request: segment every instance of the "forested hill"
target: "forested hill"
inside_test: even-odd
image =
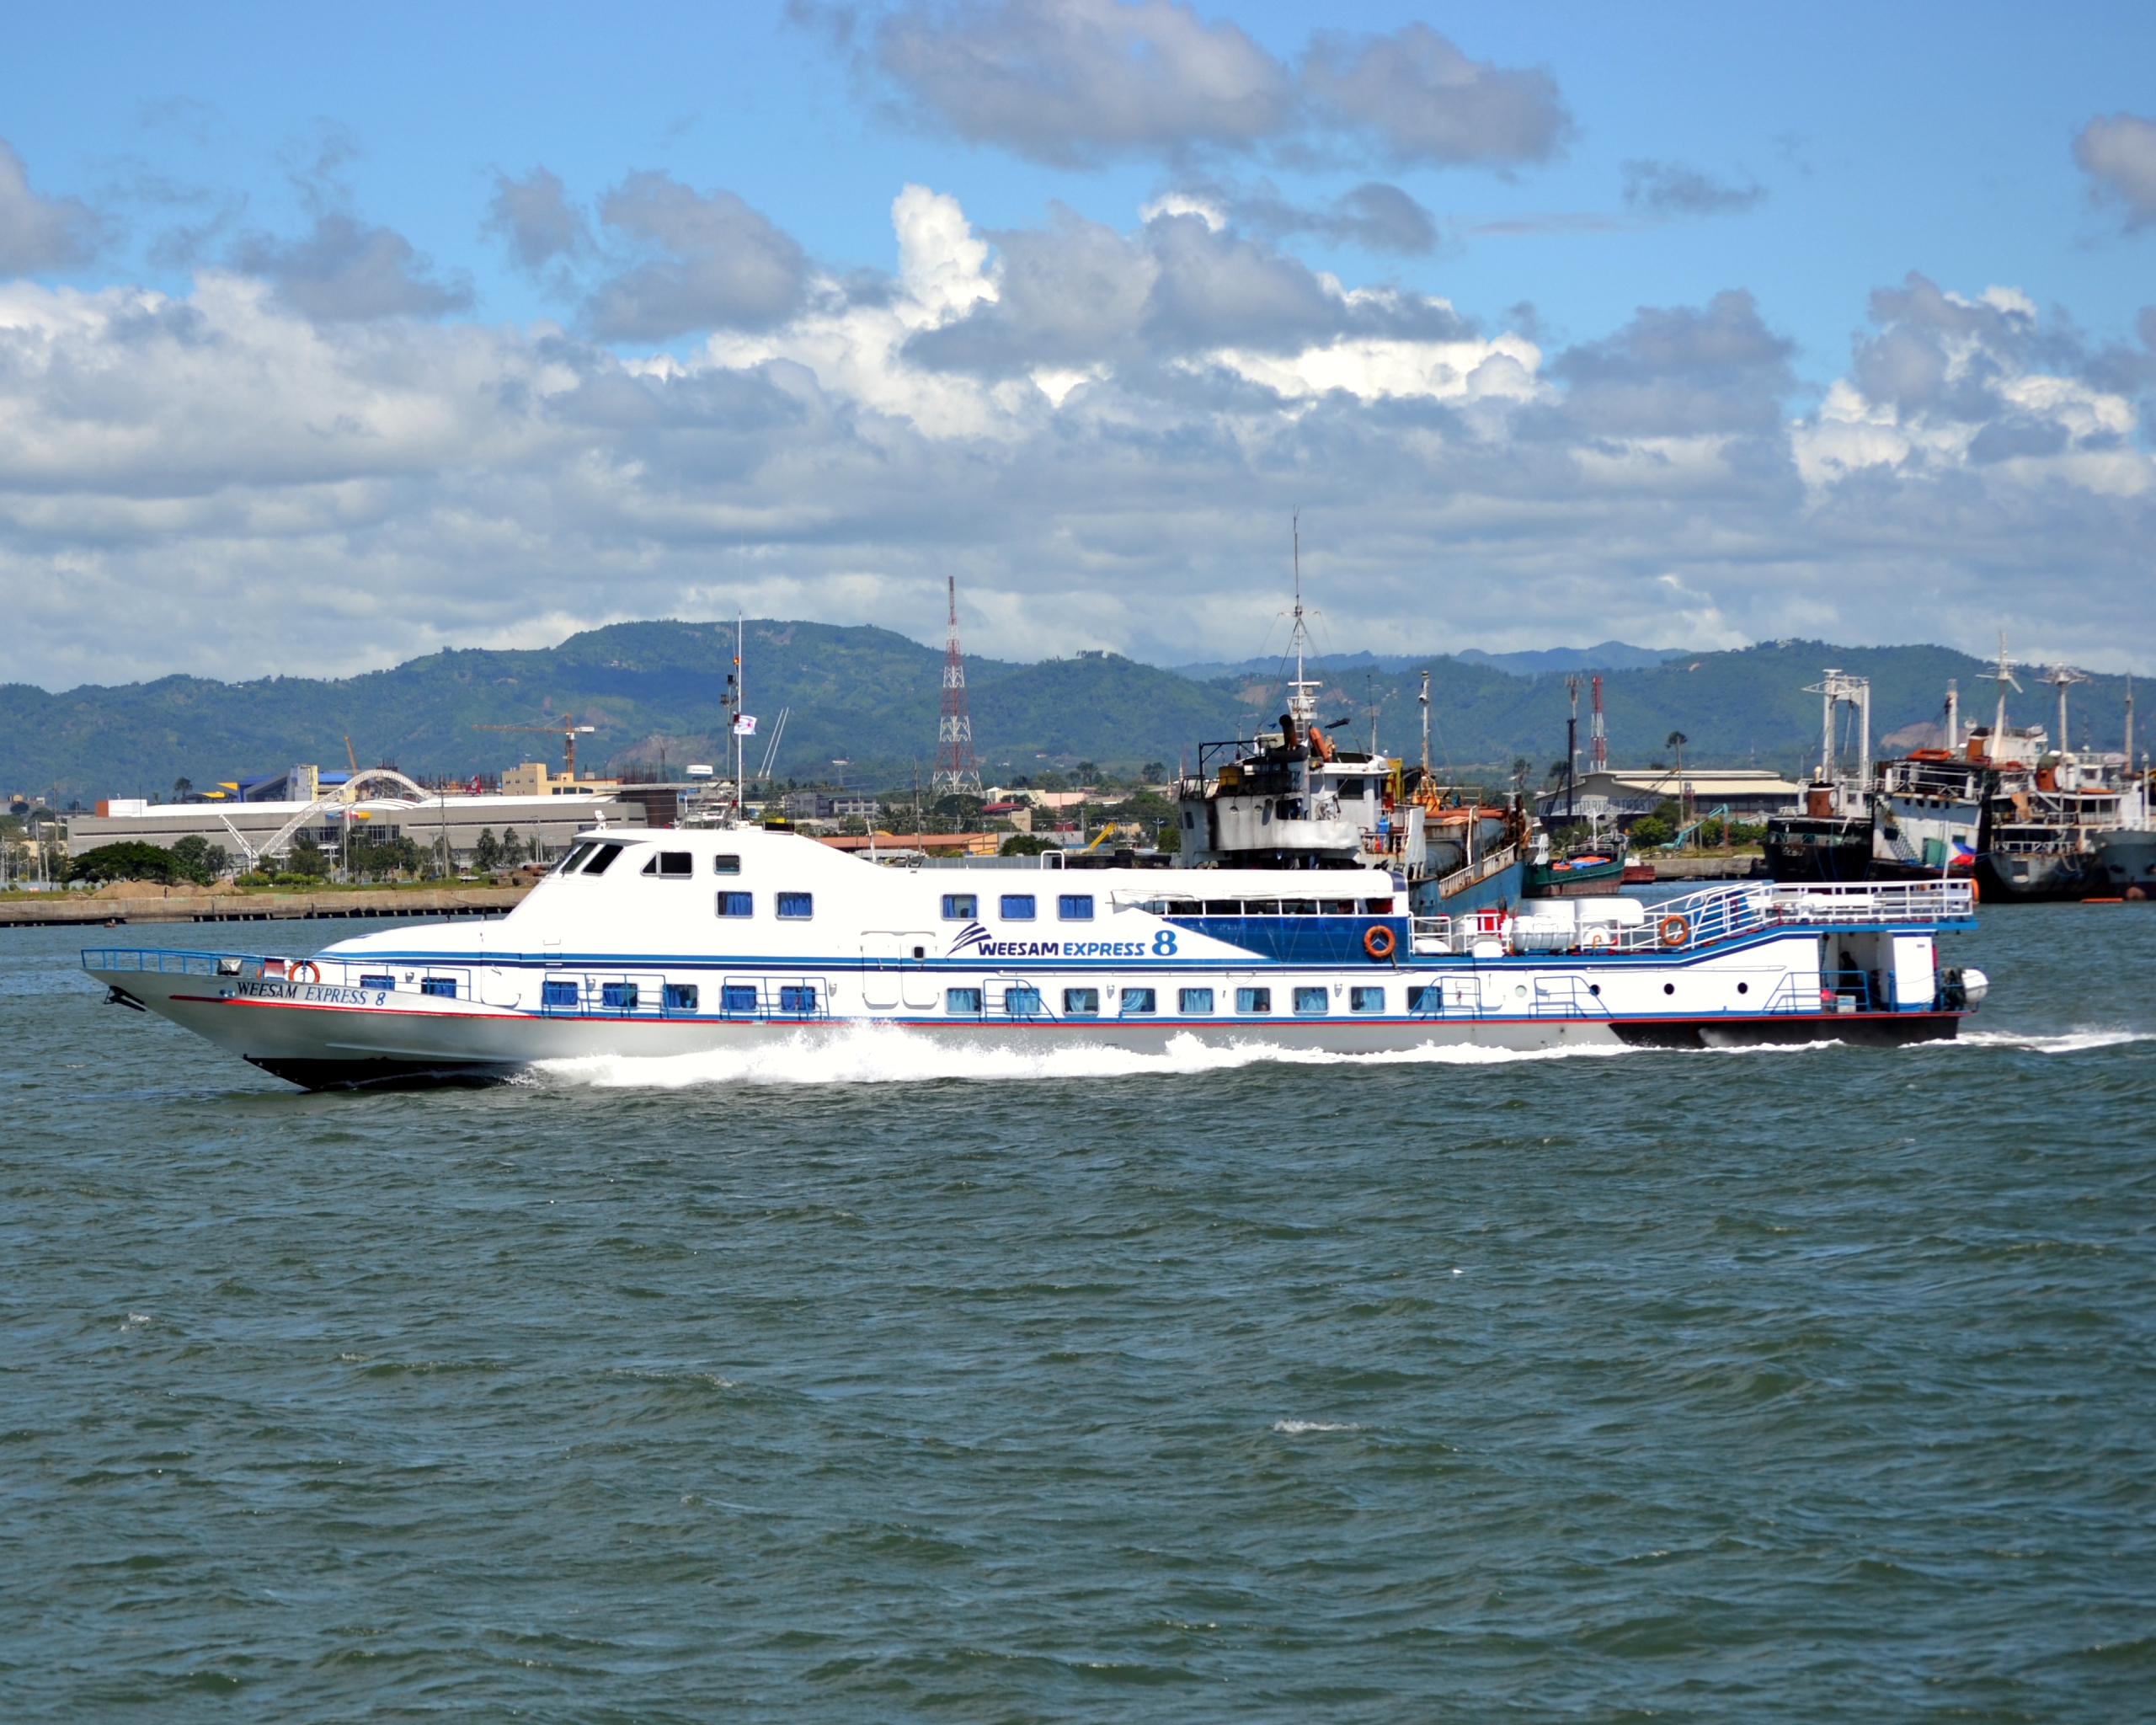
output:
[[[388,761],[418,776],[497,770],[526,758],[559,764],[559,739],[475,731],[477,724],[547,725],[566,712],[600,728],[579,742],[579,766],[616,768],[722,760],[723,697],[734,648],[732,624],[658,622],[593,629],[545,650],[444,652],[347,680],[277,678],[235,685],[186,677],[53,694],[26,685],[0,686],[0,789],[73,798],[166,793],[179,776],[202,786],[301,761],[341,766],[347,737],[362,765]],[[1996,693],[1983,663],[1940,647],[1864,649],[1784,642],[1604,673],[1611,760],[1620,766],[1665,759],[1669,733],[1684,733],[1688,761],[1796,769],[1817,754],[1819,699],[1803,692],[1828,665],[1872,679],[1875,736],[1939,716],[1947,679],[1959,679],[1965,716],[1987,721]],[[1243,734],[1282,709],[1278,674],[1248,672],[1199,679],[1105,654],[1023,665],[969,657],[967,666],[975,738],[986,776],[1001,781],[1084,761],[1128,769],[1177,761],[1199,742]],[[941,692],[941,653],[884,629],[760,620],[747,625],[748,707],[762,722],[753,766],[783,709],[791,709],[774,770],[778,777],[889,788],[932,766]],[[1538,778],[1564,751],[1566,681],[1443,657],[1431,660],[1433,763],[1465,775],[1501,773],[1524,757]],[[1322,717],[1354,717],[1351,734],[1366,742],[1373,706],[1383,748],[1418,753],[1418,669],[1385,670],[1366,660],[1327,674]],[[2072,690],[2073,742],[2117,747],[2122,729],[2123,680],[2103,676]],[[2054,695],[2025,670],[2010,708],[2014,722],[2052,724]],[[1582,679],[1581,734],[1584,755],[1588,692]]]

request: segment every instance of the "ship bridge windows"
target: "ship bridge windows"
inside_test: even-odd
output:
[[[689,852],[660,852],[653,857],[643,867],[642,873],[662,878],[686,879],[693,875],[693,856]]]
[[[558,865],[555,873],[564,875],[578,872],[596,848],[596,845],[590,841],[578,843]]]
[[[584,864],[582,873],[593,877],[605,873],[627,846],[618,843],[606,842],[595,846],[590,859]]]

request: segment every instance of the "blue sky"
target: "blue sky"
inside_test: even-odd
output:
[[[440,643],[528,642],[616,617],[760,609],[935,633],[942,573],[960,574],[977,642],[1015,654],[1101,644],[1163,660],[1251,651],[1278,610],[1277,520],[1298,504],[1341,645],[1530,647],[1619,634],[1676,646],[1796,633],[1980,646],[2005,626],[2036,651],[2141,665],[2150,623],[2148,409],[2156,297],[2156,12],[2148,8],[1122,5],[1110,0],[889,5],[45,8],[14,17],[0,72],[0,136],[24,178],[0,190],[0,578],[23,603],[0,675],[50,683],[181,669],[238,675],[280,641],[330,670],[383,663]],[[922,247],[901,270],[894,204],[910,185]]]

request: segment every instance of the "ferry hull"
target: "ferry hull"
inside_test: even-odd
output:
[[[789,1044],[833,1043],[867,1030],[929,1039],[946,1048],[1038,1054],[1084,1048],[1163,1055],[1178,1044],[1355,1055],[1456,1048],[1518,1053],[1629,1049],[1703,1049],[1833,1043],[1882,1047],[1952,1038],[1963,1012],[1833,1012],[1649,1017],[1451,1016],[1254,1019],[1107,1018],[1023,1023],[873,1015],[805,1020],[639,1019],[590,1016],[552,1017],[512,1011],[399,1012],[296,1001],[284,1003],[202,996],[196,979],[92,972],[137,1005],[233,1052],[270,1074],[307,1090],[472,1087],[502,1082],[546,1060],[747,1054]]]

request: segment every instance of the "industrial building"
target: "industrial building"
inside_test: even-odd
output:
[[[238,868],[264,856],[284,857],[302,833],[331,853],[364,826],[371,841],[387,842],[408,837],[429,852],[445,840],[457,866],[468,862],[483,830],[498,839],[514,830],[529,853],[558,854],[584,827],[647,825],[645,804],[599,792],[565,795],[552,788],[542,795],[436,794],[403,779],[397,795],[347,795],[348,785],[328,786],[310,768],[290,776],[318,793],[311,798],[156,804],[136,798],[99,802],[95,814],[69,817],[67,845],[71,857],[117,841],[147,842],[168,847],[191,836],[222,847]],[[363,792],[369,781],[400,780],[402,776],[377,772],[359,773],[356,786]]]
[[[1567,820],[1613,821],[1624,827],[1668,799],[1688,800],[1702,815],[1725,809],[1732,819],[1753,820],[1799,810],[1803,788],[1766,769],[1687,769],[1680,774],[1673,770],[1651,768],[1641,770],[1597,770],[1578,777],[1570,793],[1562,788],[1538,796],[1535,804],[1538,818],[1545,823],[1562,823]]]

